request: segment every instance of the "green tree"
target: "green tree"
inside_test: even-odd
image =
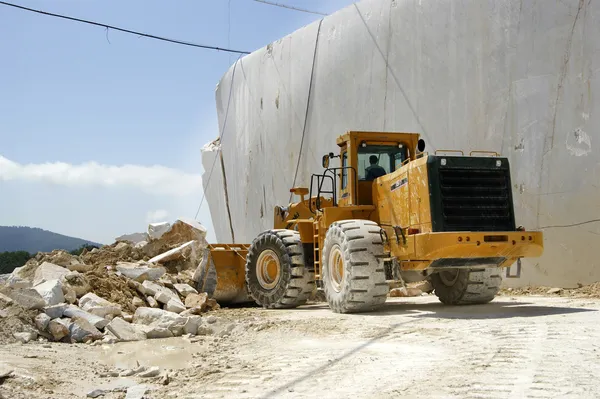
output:
[[[0,253],[0,274],[6,274],[11,273],[16,268],[24,265],[27,261],[34,256],[25,251],[16,251],[14,252],[4,252]]]

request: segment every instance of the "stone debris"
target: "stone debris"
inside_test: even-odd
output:
[[[63,294],[62,283],[58,280],[49,280],[35,286],[34,289],[41,295],[44,300],[46,305],[50,306],[65,302],[65,298]]]
[[[126,394],[125,399],[142,399],[144,398],[146,394],[150,389],[148,386],[144,385],[136,385],[128,388]]]
[[[137,282],[142,282],[147,280],[154,281],[159,280],[166,272],[165,267],[149,265],[151,264],[141,263],[119,262],[116,267],[117,271],[121,273],[126,277],[131,279]],[[152,260],[148,261],[151,262]]]
[[[184,306],[181,302],[181,301],[173,299],[170,299],[167,303],[165,309],[168,311],[176,313],[180,313],[186,310],[185,304]]]
[[[389,296],[392,297],[412,297],[421,296],[422,292],[420,289],[416,288],[406,287],[408,288],[402,287],[400,288],[395,288],[391,290],[390,291]]]
[[[65,303],[61,303],[63,304],[59,304],[52,306],[45,307],[44,310],[45,314],[49,316],[52,319],[60,318],[63,317],[65,309],[69,306]]]
[[[88,392],[86,396],[90,398],[95,398],[106,395],[106,394],[110,393],[110,391],[102,389],[95,389],[95,390]]]
[[[168,222],[163,222],[159,223],[153,223],[149,224],[148,229],[148,235],[151,240],[156,240],[160,239],[163,234],[169,230],[171,226]]]
[[[208,299],[208,294],[206,293],[202,293],[198,294],[190,294],[186,297],[185,302],[185,306],[188,308],[198,308],[202,309],[205,306]]]
[[[154,257],[149,260],[150,263],[163,263],[184,257],[183,253],[185,249],[192,246],[196,242],[192,240],[178,247],[163,253]]]
[[[72,319],[72,322],[69,326],[69,331],[71,342],[82,342],[93,341],[98,340],[103,338],[103,334],[93,325],[89,321],[84,318],[77,317]]]
[[[13,300],[9,297],[6,295],[2,293],[0,293],[0,307],[4,308],[12,304],[13,302]]]
[[[158,308],[160,306],[159,304],[154,297],[149,296],[148,298],[147,296],[147,301],[150,306],[150,307],[154,308]]]
[[[46,331],[48,325],[52,318],[45,313],[41,313],[36,316],[34,320],[37,329],[41,331]]]
[[[18,289],[10,290],[7,294],[14,302],[26,309],[42,309],[47,304],[43,298],[35,289],[31,288],[24,288]]]
[[[58,318],[50,321],[48,325],[48,331],[56,341],[60,341],[65,337],[69,335],[69,320],[64,318],[58,319]]]
[[[32,282],[33,286],[36,286],[47,281],[52,280],[60,280],[66,275],[70,272],[67,268],[51,263],[47,262],[43,262],[35,271],[34,278]]]
[[[141,328],[137,328],[135,324],[131,324],[120,318],[116,317],[105,328],[112,333],[115,337],[122,341],[132,341],[145,340],[146,336],[145,332]]]
[[[76,317],[85,319],[95,327],[102,329],[107,325],[109,321],[104,318],[87,312],[74,305],[68,305],[64,312],[64,316],[71,318],[76,318]]]
[[[37,339],[38,335],[37,333],[30,331],[26,332],[19,332],[13,333],[13,336],[19,341],[23,343],[27,343],[36,339]]]
[[[198,294],[197,290],[187,284],[174,284],[175,289],[181,296],[186,297],[190,294]]]
[[[158,366],[154,366],[152,367],[151,367],[147,370],[139,373],[139,374],[136,375],[143,378],[157,377],[160,373],[160,369]]]
[[[180,219],[172,223],[159,223],[148,226],[148,234],[142,233],[134,237],[122,236],[112,244],[76,255],[60,250],[39,254],[0,280],[0,316],[4,323],[8,320],[21,320],[20,324],[5,324],[8,329],[0,330],[0,340],[30,342],[40,336],[44,339],[68,343],[106,344],[121,341],[132,341],[186,335],[192,337],[201,332],[212,335],[212,330],[202,332],[202,313],[220,308],[218,303],[207,295],[196,290],[194,277],[207,247],[206,228],[194,221]],[[14,316],[26,311],[23,316]]]
[[[100,317],[105,318],[110,315],[115,316],[120,316],[122,313],[121,307],[116,304],[110,302],[104,299],[93,293],[88,293],[79,299],[79,306],[84,310],[92,314]]]
[[[138,297],[134,297],[132,301],[132,305],[137,308],[137,307],[141,307],[146,305],[145,304],[144,300]]]
[[[561,292],[562,290],[562,288],[560,288],[554,287],[556,288],[552,288],[547,291],[547,294],[557,294]]]

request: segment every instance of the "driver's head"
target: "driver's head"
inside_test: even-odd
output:
[[[371,165],[373,165],[377,164],[378,160],[377,156],[375,155],[371,155],[369,159]]]

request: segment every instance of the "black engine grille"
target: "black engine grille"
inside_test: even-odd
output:
[[[501,166],[496,165],[497,158],[457,157],[448,157],[442,166],[440,157],[434,157],[429,162],[429,171],[432,212],[432,219],[434,231],[514,231],[515,227],[511,188],[510,171],[507,159],[500,159]]]
[[[452,168],[453,169],[440,169],[440,184],[443,216],[446,229],[457,231],[504,231],[513,229],[512,222],[509,190],[510,190],[509,182],[506,175],[506,170],[498,169],[492,170]]]

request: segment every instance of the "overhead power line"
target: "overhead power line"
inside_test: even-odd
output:
[[[48,12],[34,9],[2,1],[0,1],[0,5],[3,5],[31,12],[54,17],[82,23],[102,27],[106,29],[113,29],[113,30],[145,37],[158,40],[187,46],[212,50],[241,54],[250,54],[249,52],[211,46],[205,45],[174,39],[158,36],[151,34],[136,31],[93,21]]]
[[[253,1],[266,4],[269,5],[278,7],[285,8],[297,11],[314,14],[326,16],[329,14],[319,12],[317,11],[313,11],[296,7],[278,3],[262,0],[253,0]]]

